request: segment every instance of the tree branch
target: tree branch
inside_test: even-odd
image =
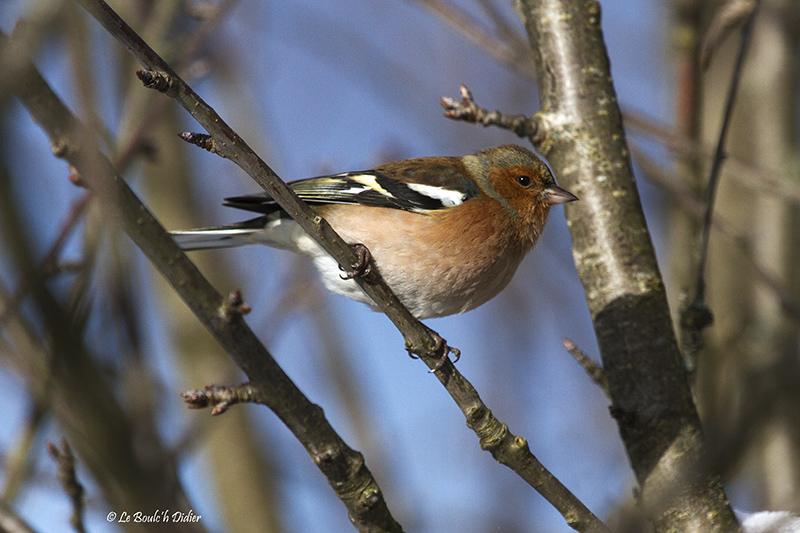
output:
[[[62,438],[61,443],[61,448],[52,443],[47,444],[48,451],[53,459],[57,462],[58,468],[58,478],[64,491],[70,498],[72,506],[72,514],[70,519],[70,523],[75,531],[81,533],[85,532],[84,519],[83,520],[84,508],[84,488],[78,479],[75,469],[75,458],[66,438]]]
[[[313,238],[347,271],[359,263],[357,254],[330,226],[326,221],[302,201],[217,113],[201,99],[161,57],[154,51],[102,0],[77,0],[111,35],[121,42],[148,71],[139,75],[148,87],[154,88],[174,99],[192,115],[214,139],[215,153],[233,161],[249,175]],[[408,349],[420,356],[430,368],[435,367],[442,355],[441,350],[448,348],[441,338],[414,318],[374,269],[370,274],[354,279],[364,291],[389,318],[404,336]]]
[[[213,405],[212,414],[214,416],[219,415],[225,412],[233,405],[240,403],[264,403],[260,394],[260,389],[255,389],[248,382],[234,387],[210,385],[201,390],[195,390],[187,391],[181,394],[190,409],[202,409]]]
[[[0,530],[9,533],[38,533],[11,509],[6,503],[0,502]]]
[[[712,221],[714,203],[721,174],[721,168],[726,155],[725,150],[728,129],[733,113],[733,108],[738,90],[745,57],[749,42],[758,1],[747,2],[753,8],[746,12],[747,20],[742,30],[742,36],[734,70],[730,83],[717,145],[714,154],[708,182],[706,206],[702,229],[694,299],[681,312],[681,325],[684,331],[685,343],[692,353],[686,355],[693,357],[696,351],[702,347],[701,331],[713,322],[713,316],[705,300],[705,272]]]
[[[532,138],[537,133],[537,126],[536,121],[524,115],[507,115],[497,111],[491,112],[477,105],[470,90],[463,83],[460,87],[461,100],[449,97],[441,97],[441,104],[446,110],[445,117],[483,125],[485,127],[492,125],[512,131],[519,136]]]
[[[610,399],[607,380],[604,372],[602,368],[597,362],[592,359],[571,340],[567,338],[563,338],[562,343],[567,350],[573,357],[583,368],[592,380],[604,393]]]
[[[420,355],[428,366],[440,370],[435,373],[467,418],[467,424],[479,437],[481,447],[491,452],[495,459],[512,469],[556,507],[572,527],[580,531],[607,531],[606,527],[531,454],[525,439],[513,435],[506,426],[494,417],[472,386],[449,361],[438,369],[439,355],[436,350],[438,336],[410,315],[373,269],[372,273],[356,280],[369,296],[377,303],[403,334],[410,350]],[[345,268],[357,263],[356,253],[330,227],[324,220],[299,199],[220,117],[187,85],[139,37],[100,0],[78,0],[108,31],[122,42],[150,72],[144,75],[148,82],[179,101],[213,137],[214,142],[202,141],[203,145],[213,146],[215,153],[234,161],[263,187],[281,206]],[[154,221],[152,232],[133,238],[136,242],[174,285],[184,279],[182,274],[175,279],[166,274],[171,265],[164,264],[163,253],[173,260],[184,255],[175,253],[172,242]],[[244,336],[253,335],[241,320],[233,320],[227,326],[219,323],[218,316],[205,316],[208,310],[205,306],[222,300],[210,286],[201,291],[206,294],[199,309],[190,306],[226,349],[231,348],[228,329],[235,328]],[[266,375],[259,373],[266,357],[274,365],[264,346],[250,347],[259,354],[248,356],[246,352],[230,353],[237,363],[248,375],[252,386],[270,382]],[[296,406],[287,413],[285,403],[300,401],[292,399],[299,391],[281,399],[282,394],[272,390],[268,394],[275,397],[267,405],[274,410],[308,448],[307,443],[297,432],[302,430],[297,419],[283,417],[295,414]],[[289,381],[285,387],[294,386],[276,365],[269,370],[270,378]],[[309,451],[317,464],[324,469],[327,460]],[[188,302],[192,296],[179,292]],[[125,231],[132,231],[125,219]],[[199,279],[195,282],[207,285],[207,281]],[[328,423],[320,415],[318,423]],[[126,202],[133,202],[135,198],[126,198]],[[163,239],[168,239],[171,246],[167,246]]]
[[[800,204],[800,185],[792,180],[793,176],[785,169],[763,166],[756,162],[739,157],[735,154],[729,154],[725,161],[728,174],[741,185],[757,193],[781,199],[794,204]],[[687,159],[701,159],[704,163],[712,160],[714,149],[700,141],[696,141],[674,129],[640,113],[627,109],[623,114],[628,131],[637,130],[646,135],[654,137],[677,157]]]
[[[524,76],[531,78],[534,73],[524,41],[519,35],[503,25],[496,13],[492,12],[493,6],[488,2],[482,2],[484,8],[494,20],[495,25],[499,27],[499,37],[490,33],[465,10],[461,8],[456,4],[441,0],[415,0],[421,5],[425,7],[434,15],[457,31],[466,39],[501,63],[516,71]]]
[[[536,148],[545,154],[562,183],[580,197],[582,201],[564,207],[574,244],[573,251],[597,336],[612,401],[612,409],[640,485],[643,508],[658,531],[735,531],[738,525],[717,478],[706,470],[703,436],[674,333],[662,281],[635,184],[600,24],[600,6],[596,1],[560,0],[516,0],[515,6],[528,32],[540,87],[539,133]]]
[[[264,402],[277,414],[303,445],[348,509],[351,519],[360,531],[400,531],[401,527],[392,518],[379,489],[366,466],[362,455],[348,447],[326,420],[320,408],[309,401],[282,370],[237,313],[220,313],[231,304],[215,290],[177,246],[148,210],[115,172],[112,166],[92,142],[93,136],[67,109],[29,62],[14,88],[15,93],[49,137],[55,154],[67,160],[76,168],[85,184],[99,199],[109,221],[120,225],[171,284],[186,303],[254,383],[262,389]],[[11,44],[3,37],[1,51],[6,54]]]
[[[756,281],[767,287],[779,303],[782,311],[793,321],[800,324],[800,301],[793,297],[792,290],[774,271],[773,267],[765,263],[764,258],[758,256],[753,247],[748,236],[736,230],[730,220],[716,212],[711,221],[712,227],[718,231],[720,235],[741,252],[743,256],[752,268]],[[647,179],[662,190],[690,216],[700,220],[704,217],[708,204],[683,183],[667,176],[662,166],[646,156],[642,150],[633,145],[632,154]]]

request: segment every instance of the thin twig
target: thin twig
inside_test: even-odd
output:
[[[791,289],[766,265],[761,262],[754,252],[747,236],[736,230],[733,225],[718,213],[712,219],[712,227],[718,231],[720,235],[729,240],[743,255],[753,268],[756,279],[767,287],[779,301],[782,309],[790,319],[800,323],[800,302],[793,298]],[[632,145],[631,150],[632,155],[643,171],[644,177],[665,192],[679,205],[687,212],[698,219],[702,218],[705,212],[705,202],[686,185],[675,179],[670,179],[663,170],[663,166],[656,163],[650,158],[638,146]]]
[[[533,119],[524,115],[507,115],[497,111],[489,111],[477,105],[470,90],[463,83],[460,87],[460,100],[450,97],[441,97],[441,106],[446,110],[444,116],[448,118],[482,125],[486,127],[491,125],[512,131],[521,137],[532,138],[537,132],[537,122]]]
[[[38,281],[63,272],[72,270],[72,265],[68,268],[58,264],[57,260],[69,236],[82,218],[89,201],[90,195],[85,194],[73,204],[56,237],[38,267],[33,279]],[[0,327],[10,318],[32,288],[32,284],[23,282],[20,286],[16,288],[0,309]],[[79,262],[77,266],[82,267],[85,263]]]
[[[239,0],[224,0],[213,5],[208,2],[204,3],[202,21],[193,34],[185,41],[174,63],[175,71],[181,73],[186,73],[186,78],[191,79],[195,74],[191,68],[209,36],[214,32],[225,19],[225,15],[234,7]],[[114,160],[115,168],[121,171],[130,163],[134,155],[140,152],[144,147],[144,142],[154,122],[164,114],[164,108],[170,100],[157,98],[144,109],[135,110],[130,116],[139,119],[135,123],[135,128],[129,130],[119,143],[122,148],[119,154]]]
[[[766,168],[751,161],[745,160],[734,155],[729,155],[725,160],[727,171],[726,175],[735,179],[742,185],[762,194],[767,195],[800,205],[800,184],[794,182],[792,178],[786,171],[775,168]],[[713,148],[697,142],[682,134],[672,127],[633,110],[628,109],[623,112],[625,124],[628,130],[635,130],[658,139],[665,147],[676,155],[688,158],[700,158],[704,161],[709,160],[713,157]]]
[[[711,62],[713,55],[728,34],[739,25],[751,19],[757,4],[756,0],[727,0],[715,13],[709,26],[700,48],[700,67],[706,71]]]
[[[726,157],[725,148],[727,133],[732,115],[736,97],[740,84],[740,80],[755,18],[758,1],[756,1],[756,6],[747,22],[743,28],[741,41],[725,107],[722,126],[709,177],[706,213],[704,217],[700,256],[698,264],[698,280],[696,290],[697,299],[705,299],[705,281],[704,277],[713,208],[720,177],[720,173],[723,162]]]
[[[75,458],[65,437],[61,439],[61,449],[51,442],[46,445],[49,453],[56,461],[58,465],[58,478],[64,490],[70,498],[72,506],[72,515],[70,519],[70,523],[77,532],[81,533],[85,532],[83,520],[84,503],[83,498],[84,492],[84,488],[78,480],[75,470]]]
[[[222,414],[226,411],[233,405],[240,403],[263,403],[258,395],[258,391],[248,383],[244,383],[234,387],[210,385],[201,390],[192,390],[181,393],[184,400],[188,405],[190,409],[202,409],[210,406],[214,406],[211,413],[214,416]]]
[[[601,365],[591,358],[571,340],[563,337],[562,342],[566,349],[583,368],[595,384],[603,391],[606,396],[610,398],[610,396],[607,379],[604,371]]]
[[[516,71],[524,76],[532,79],[534,75],[533,67],[528,50],[527,44],[522,37],[507,33],[506,29],[499,25],[496,18],[495,23],[503,34],[500,39],[490,33],[465,11],[456,5],[442,0],[417,0],[417,2],[425,7],[441,20],[456,30],[466,39],[471,42],[501,63]]]
[[[690,345],[696,349],[703,344],[699,333],[713,322],[713,316],[705,300],[705,270],[708,253],[708,248],[713,212],[714,203],[719,182],[722,164],[725,158],[725,146],[728,130],[739,85],[758,5],[758,0],[750,17],[742,29],[741,40],[736,62],[732,76],[725,107],[721,129],[710,172],[707,194],[706,209],[703,223],[697,271],[697,280],[694,300],[685,308],[681,312],[681,324],[687,335],[686,339],[691,339]]]

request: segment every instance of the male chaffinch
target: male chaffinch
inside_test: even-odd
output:
[[[391,162],[370,170],[338,174],[290,182],[293,191],[322,215],[346,242],[365,244],[380,274],[414,316],[421,319],[466,312],[487,302],[506,287],[526,253],[533,247],[542,232],[551,206],[577,200],[575,195],[557,186],[549,169],[533,152],[515,145],[505,145],[462,157],[424,157]],[[339,264],[278,206],[266,193],[224,199],[224,205],[263,214],[248,221],[223,226],[171,232],[181,249],[192,250],[262,244],[311,256],[328,290],[376,307],[353,280],[341,275]]]

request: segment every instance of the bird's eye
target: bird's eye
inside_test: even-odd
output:
[[[530,186],[531,182],[531,178],[529,176],[525,175],[520,175],[516,177],[517,182],[524,187],[526,187]]]

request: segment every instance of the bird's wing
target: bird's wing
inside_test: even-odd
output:
[[[391,176],[398,172],[385,172],[379,167],[373,170],[310,178],[289,183],[291,188],[298,196],[311,205],[332,204],[356,204],[375,207],[383,207],[423,213],[454,207],[479,194],[478,186],[450,167],[435,169],[412,166],[396,178]],[[276,202],[265,193],[226,198],[223,205],[255,212],[269,214],[281,210]]]

